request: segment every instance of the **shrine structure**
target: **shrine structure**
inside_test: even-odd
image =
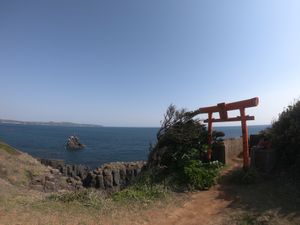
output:
[[[242,132],[243,138],[243,165],[244,169],[248,169],[250,166],[249,154],[248,133],[247,120],[253,120],[256,118],[253,116],[246,115],[245,109],[251,107],[257,106],[259,102],[259,97],[254,98],[236,102],[228,103],[220,103],[214,106],[207,107],[201,108],[191,113],[193,117],[198,114],[207,113],[209,117],[204,122],[208,123],[208,143],[211,144],[212,142],[212,123],[217,122],[228,122],[241,121]],[[232,117],[228,117],[228,112],[233,110],[239,110],[241,116]],[[210,148],[208,151],[208,158],[210,161],[212,151]],[[218,113],[220,118],[213,118],[213,113]]]

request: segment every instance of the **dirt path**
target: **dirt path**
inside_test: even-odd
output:
[[[218,184],[207,191],[203,191],[192,194],[189,201],[185,203],[182,207],[173,207],[162,211],[152,212],[150,221],[146,224],[183,225],[210,225],[224,224],[226,215],[224,212],[228,206],[233,202],[219,197],[223,194],[221,186],[227,184]],[[240,166],[239,163],[235,163],[230,167],[223,171],[222,176],[223,176]]]
[[[155,221],[156,224],[189,225],[212,224],[220,224],[224,217],[223,213],[225,209],[230,203],[230,202],[222,199],[218,199],[219,194],[218,187],[219,186],[215,186],[214,188],[208,191],[197,193],[192,196],[190,201],[184,204],[182,208],[178,208],[171,212],[166,219],[160,223],[159,221]]]

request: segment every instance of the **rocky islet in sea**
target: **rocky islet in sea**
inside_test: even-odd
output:
[[[77,150],[84,149],[85,147],[85,145],[81,143],[78,137],[74,135],[73,135],[69,137],[66,144],[66,148],[70,150]]]

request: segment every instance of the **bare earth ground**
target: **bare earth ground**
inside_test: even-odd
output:
[[[217,185],[209,190],[195,193],[191,195],[189,199],[180,207],[175,207],[162,212],[157,211],[150,213],[152,219],[147,224],[185,225],[220,225],[239,224],[243,225],[250,224],[256,225],[275,224],[282,225],[295,224],[300,225],[300,197],[299,192],[292,185],[286,184],[284,185],[278,180],[271,179],[269,180],[265,178],[256,184],[248,185],[244,185],[234,182],[235,173],[240,170],[241,164],[241,160],[236,160],[230,167],[224,170],[222,177]]]
[[[176,194],[172,199],[165,202],[157,202],[150,206],[143,207],[142,205],[123,205],[119,207],[112,207],[107,210],[103,209],[99,210],[87,208],[82,206],[72,205],[63,203],[43,202],[43,196],[37,192],[14,190],[13,186],[0,178],[0,224],[6,225],[41,224],[103,224],[112,225],[155,224],[159,225],[163,224],[170,225],[199,225],[204,224],[225,225],[236,224],[245,225],[247,224],[252,225],[279,224],[277,225],[300,224],[300,199],[299,192],[289,183],[283,184],[282,180],[265,178],[256,184],[248,185],[244,185],[234,182],[235,172],[240,170],[241,164],[240,160],[234,160],[236,161],[225,169],[219,183],[208,191],[197,192],[184,195],[182,194]]]

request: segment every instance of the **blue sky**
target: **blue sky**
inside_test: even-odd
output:
[[[243,1],[239,0],[219,1],[177,1],[173,0],[157,1],[130,0],[126,1],[84,1],[64,0],[24,1],[2,0],[0,4],[0,76],[1,80],[0,97],[0,118],[36,121],[64,121],[101,124],[107,126],[158,126],[169,103],[192,110],[204,106],[209,106],[221,102],[230,102],[259,96],[260,100],[259,107],[247,110],[248,114],[255,115],[256,120],[248,124],[268,124],[289,104],[300,97],[300,1]]]

